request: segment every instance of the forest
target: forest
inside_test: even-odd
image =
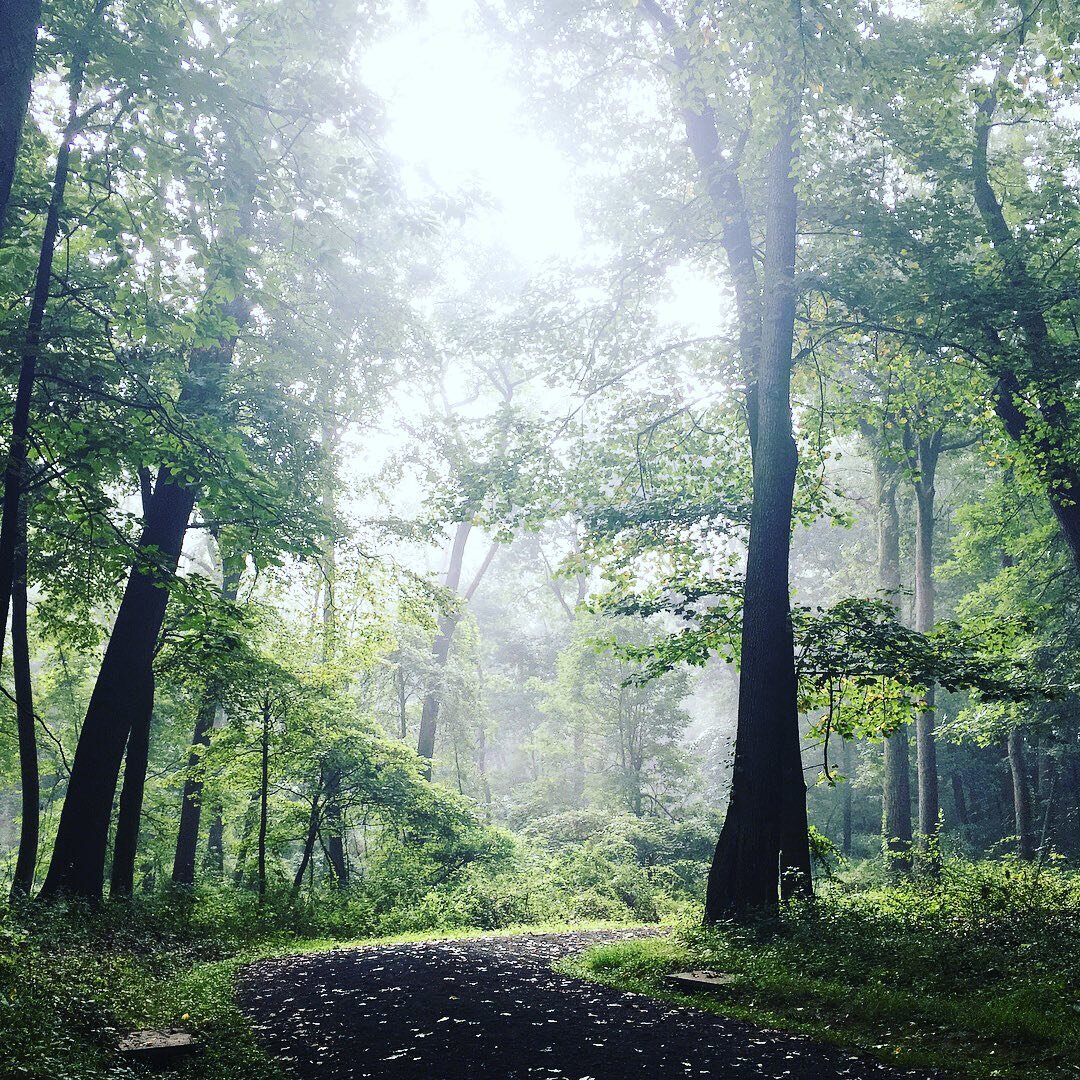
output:
[[[131,1032],[192,1036],[169,1073],[190,1078],[848,1076],[1070,1077],[1080,1068],[1080,8],[1064,0],[0,0],[0,890],[0,1075],[65,1080],[146,1076]],[[363,1025],[341,997],[392,978],[390,1017]],[[432,997],[440,963],[479,971],[472,999]],[[588,1017],[632,999],[648,1018],[595,1038]],[[704,994],[669,977],[711,971]],[[527,1010],[553,1012],[548,1046]],[[629,1057],[590,1058],[611,1037]]]

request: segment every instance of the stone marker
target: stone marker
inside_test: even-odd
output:
[[[723,973],[707,970],[680,972],[667,975],[666,979],[682,990],[697,991],[719,991],[730,987],[738,982],[738,977],[729,973]]]
[[[140,1063],[155,1067],[166,1065],[177,1059],[193,1052],[196,1044],[191,1034],[179,1030],[170,1029],[166,1030],[146,1030],[134,1032],[122,1039],[117,1052],[127,1061]]]

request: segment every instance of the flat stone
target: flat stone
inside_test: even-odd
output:
[[[707,970],[690,971],[674,973],[666,976],[667,981],[674,983],[680,989],[692,991],[716,991],[729,988],[739,981],[737,976],[729,973],[724,973]]]
[[[122,1039],[118,1049],[119,1054],[128,1061],[141,1063],[153,1066],[163,1065],[193,1052],[196,1045],[193,1036],[187,1032],[176,1030],[143,1030],[134,1032]]]

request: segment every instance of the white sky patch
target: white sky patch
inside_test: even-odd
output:
[[[434,191],[453,192],[476,187],[491,197],[495,206],[472,224],[486,241],[500,245],[531,268],[551,258],[571,257],[581,246],[581,232],[575,216],[570,169],[550,139],[530,125],[521,95],[511,77],[511,58],[474,25],[472,0],[439,0],[419,19],[414,13],[402,30],[377,43],[365,56],[363,76],[366,84],[386,102],[389,124],[386,146],[402,163],[410,195],[421,197]]]

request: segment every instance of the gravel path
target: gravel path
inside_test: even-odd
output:
[[[239,1002],[275,1055],[299,1078],[329,1080],[422,1078],[426,1080],[546,1078],[550,1080],[621,1080],[625,1078],[744,1077],[799,1078],[931,1076],[936,1074],[906,1072],[811,1041],[557,975],[549,968],[553,960],[604,941],[645,935],[650,932],[630,930],[488,937],[356,948],[259,962],[245,970],[239,984]]]

